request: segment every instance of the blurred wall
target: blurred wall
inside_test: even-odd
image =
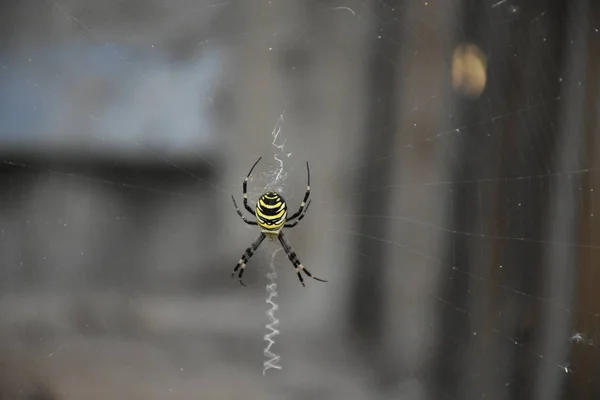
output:
[[[585,347],[574,348],[575,376],[556,368],[567,362],[569,329],[596,334],[594,247],[583,247],[581,253],[556,252],[567,261],[557,264],[545,240],[558,232],[581,232],[575,243],[594,242],[594,198],[571,194],[568,200],[580,204],[581,227],[560,213],[561,175],[575,167],[560,163],[571,126],[590,148],[585,158],[575,158],[586,173],[582,185],[594,189],[597,127],[594,116],[597,53],[592,29],[598,10],[595,2],[586,14],[564,2],[499,2],[345,1],[107,1],[34,1],[4,6],[0,13],[0,155],[0,256],[1,324],[6,347],[22,344],[39,364],[27,386],[42,376],[63,398],[164,398],[166,387],[169,396],[282,397],[282,393],[323,398],[449,398],[559,398],[563,383],[580,398],[595,398],[598,361]],[[301,224],[287,235],[304,265],[329,283],[310,282],[302,289],[283,253],[276,254],[281,325],[276,346],[287,366],[273,381],[256,379],[262,360],[266,273],[275,247],[266,242],[247,267],[245,289],[228,276],[257,231],[243,224],[232,207],[231,193],[241,202],[242,179],[258,156],[264,157],[248,187],[253,200],[271,183],[280,158],[287,176],[283,185],[292,210],[299,205],[306,183],[305,161],[310,161],[313,206]],[[487,58],[487,85],[481,96],[469,96],[452,80],[456,45],[474,43]],[[564,291],[553,291],[553,282],[570,282]],[[571,50],[570,40],[587,41],[578,51]],[[587,112],[579,115],[567,104],[580,104]]]

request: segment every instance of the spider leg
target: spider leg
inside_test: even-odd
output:
[[[304,280],[301,274],[301,271],[305,273],[308,276],[318,281],[327,282],[327,281],[316,277],[311,274],[301,263],[298,259],[296,254],[285,238],[283,232],[279,232],[278,238],[281,244],[289,259],[292,263],[296,271],[298,277],[303,287],[305,287]]]
[[[306,162],[307,170],[307,175],[308,179],[307,188],[303,201],[302,200],[299,210],[286,220],[291,221],[299,217],[302,213],[305,208],[305,206],[310,194],[310,173],[309,166],[308,162]]]
[[[240,284],[245,287],[246,285],[243,283],[242,278],[246,265],[249,260],[253,255],[260,245],[265,238],[265,234],[261,232],[259,235],[246,250],[238,262],[231,275],[232,279],[239,268],[240,271],[238,277]]]
[[[294,221],[288,224],[286,223],[284,226],[284,227],[289,228],[295,227],[304,217],[305,216],[312,201],[312,199],[308,201],[308,202],[305,209],[304,209],[302,214]]]
[[[232,199],[236,210],[238,214],[245,223],[249,225],[257,225],[259,224],[255,221],[251,221],[246,218],[242,213],[238,207],[234,197],[232,194]]]
[[[254,215],[254,211],[248,204],[247,187],[247,183],[251,174],[253,170],[261,159],[263,157],[262,156],[258,158],[258,159],[253,165],[250,170],[243,183],[243,204],[246,210],[253,215]]]

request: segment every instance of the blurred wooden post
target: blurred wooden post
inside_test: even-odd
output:
[[[381,367],[378,343],[382,333],[383,299],[382,286],[383,272],[385,267],[387,246],[382,240],[388,235],[386,219],[373,218],[368,215],[387,215],[389,206],[389,191],[380,191],[374,194],[375,189],[385,187],[390,184],[392,167],[394,162],[393,149],[397,125],[396,114],[399,109],[397,91],[397,76],[400,69],[396,63],[400,48],[394,41],[398,40],[399,24],[391,23],[379,26],[397,15],[401,7],[401,1],[388,1],[384,4],[373,0],[371,20],[375,23],[369,31],[370,36],[365,51],[369,59],[366,70],[368,75],[366,93],[368,99],[364,130],[364,153],[365,167],[360,169],[363,174],[360,178],[358,195],[356,231],[360,233],[355,244],[357,255],[352,269],[353,283],[350,306],[350,337],[356,338],[358,347],[379,372]],[[357,256],[360,252],[367,257]]]
[[[585,181],[582,185],[581,208],[579,215],[581,222],[578,242],[585,245],[579,248],[579,260],[576,271],[577,277],[576,298],[572,310],[581,310],[585,312],[573,313],[573,336],[570,340],[572,354],[570,368],[574,371],[566,376],[566,392],[574,399],[600,399],[600,380],[596,377],[600,376],[600,352],[594,350],[598,347],[597,334],[599,325],[598,316],[600,312],[600,297],[597,292],[600,285],[600,274],[598,274],[598,246],[600,235],[600,222],[597,216],[600,205],[599,197],[595,195],[594,188],[600,187],[600,176],[598,169],[600,158],[600,78],[596,66],[600,65],[600,49],[598,45],[598,34],[588,21],[587,51],[588,55],[586,80],[587,90],[582,110],[585,126],[586,169],[590,172],[584,174]],[[600,20],[600,2],[591,2],[590,11],[586,17],[592,22]]]
[[[550,193],[550,206],[545,220],[548,233],[546,237],[550,244],[544,246],[543,263],[544,267],[543,282],[543,297],[548,300],[543,306],[541,313],[542,322],[539,348],[545,359],[539,360],[533,398],[541,400],[561,399],[570,356],[570,350],[568,344],[572,334],[572,314],[554,306],[559,304],[568,310],[572,309],[575,296],[579,248],[568,243],[579,242],[581,191],[584,175],[577,173],[558,178]],[[586,82],[588,25],[590,5],[588,0],[579,0],[568,7],[568,20],[566,24],[566,36],[562,38],[566,50],[564,54],[564,69],[567,74],[561,95],[562,99],[556,150],[557,165],[553,170],[562,172],[583,170],[587,164],[585,158],[585,106]]]
[[[459,397],[474,398],[483,395],[492,399],[531,397],[536,370],[531,366],[532,354],[540,353],[534,342],[540,327],[537,311],[545,304],[526,295],[512,295],[510,290],[535,296],[539,293],[540,276],[544,274],[542,238],[547,207],[548,189],[545,182],[529,181],[527,186],[510,178],[534,177],[554,169],[555,125],[560,103],[547,99],[556,99],[560,84],[558,70],[546,67],[561,62],[562,52],[565,2],[557,2],[551,8],[541,3],[523,3],[521,8],[515,9],[513,18],[500,25],[489,23],[508,15],[501,7],[492,9],[475,0],[463,1],[464,12],[462,28],[457,40],[477,43],[490,58],[488,65],[488,87],[479,101],[465,101],[457,104],[462,119],[456,125],[468,127],[458,136],[453,158],[458,159],[452,181],[469,183],[469,185],[452,185],[453,197],[449,205],[451,218],[449,228],[458,234],[449,235],[445,260],[461,272],[450,270],[440,280],[447,283],[441,297],[454,307],[442,307],[442,349],[439,355],[436,382],[441,397],[450,392]],[[476,181],[485,177],[498,177],[493,189]],[[482,232],[481,236],[462,234],[468,232]],[[473,125],[473,121],[485,121],[484,125]]]
[[[586,169],[590,172],[584,174],[585,181],[582,185],[581,209],[578,217],[581,221],[578,243],[584,244],[579,249],[579,260],[576,271],[577,277],[576,298],[572,310],[585,310],[573,315],[573,336],[570,341],[572,347],[571,364],[572,373],[567,375],[567,392],[574,399],[600,399],[600,380],[596,377],[600,376],[600,352],[594,350],[598,347],[597,336],[600,311],[600,297],[597,292],[600,285],[600,274],[598,274],[598,246],[600,235],[600,222],[597,216],[597,210],[600,210],[600,198],[594,194],[594,188],[600,187],[600,176],[598,169],[600,158],[600,77],[595,66],[600,65],[600,51],[597,40],[592,40],[598,35],[593,29],[589,29],[587,44],[588,59],[587,64],[587,91],[582,111],[585,124]],[[600,2],[593,2],[587,18],[598,21],[600,14]]]

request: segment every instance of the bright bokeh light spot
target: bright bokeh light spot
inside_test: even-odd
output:
[[[452,83],[455,90],[461,94],[471,98],[478,98],[485,89],[487,78],[487,58],[481,49],[473,44],[461,44],[453,51],[452,72]]]

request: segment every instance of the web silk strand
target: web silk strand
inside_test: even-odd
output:
[[[273,337],[280,334],[278,329],[279,321],[275,315],[275,313],[279,308],[275,300],[277,296],[277,286],[276,281],[277,275],[274,262],[276,254],[282,249],[278,249],[273,252],[270,263],[270,272],[265,275],[270,282],[266,285],[267,298],[266,302],[270,307],[266,314],[269,322],[265,326],[267,332],[263,338],[267,343],[263,353],[267,360],[263,364],[263,377],[269,369],[276,369],[280,370],[283,368],[279,364],[281,357],[270,350],[275,342]],[[281,190],[281,185],[286,176],[284,169],[283,161],[281,157],[286,142],[278,143],[279,136],[282,130],[281,123],[282,125],[284,117],[282,113],[276,123],[274,128],[271,133],[273,139],[272,144],[275,149],[275,153],[273,156],[278,165],[277,170],[275,171],[273,179],[269,186],[276,187]]]
[[[269,322],[266,326],[267,332],[264,337],[264,339],[267,343],[263,353],[267,359],[264,363],[263,376],[266,375],[267,370],[272,369],[282,370],[282,366],[278,364],[280,361],[281,357],[270,350],[275,342],[273,337],[280,333],[278,329],[279,321],[275,315],[275,313],[279,308],[275,300],[277,296],[277,286],[276,282],[277,275],[274,262],[277,252],[282,249],[278,249],[272,254],[270,265],[270,272],[266,274],[266,275],[270,282],[266,286],[267,296],[266,303],[270,305],[270,309],[266,313]]]

